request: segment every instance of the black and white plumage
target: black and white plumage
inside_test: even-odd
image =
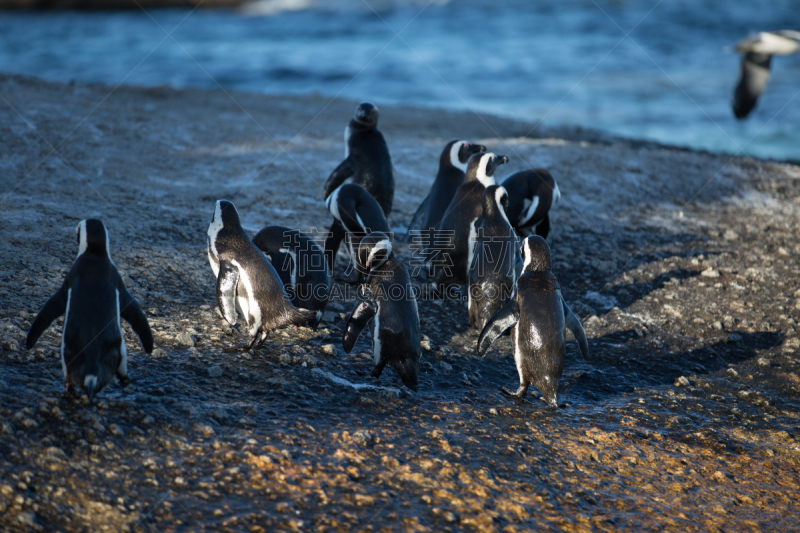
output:
[[[507,190],[509,198],[506,213],[510,222],[517,232],[519,236],[523,238],[534,233],[544,238],[548,236],[550,228],[549,212],[560,199],[561,193],[555,180],[546,169],[530,169],[513,173],[502,182],[503,187]]]
[[[373,339],[373,355],[375,366],[370,375],[378,379],[387,364],[397,372],[407,388],[417,391],[420,356],[421,336],[419,316],[415,294],[407,270],[395,256],[388,236],[380,232],[373,232],[361,240],[357,256],[360,268],[368,273],[359,303],[352,312],[344,328],[343,347],[347,354],[351,352],[361,332],[370,322]]]
[[[328,302],[331,282],[325,255],[322,249],[313,238],[301,231],[280,226],[268,226],[260,230],[251,240],[267,257],[277,272],[292,303],[297,307],[313,310],[317,313],[313,328],[318,326]]]
[[[523,400],[530,385],[534,385],[542,394],[546,402],[553,407],[558,406],[558,384],[563,371],[566,342],[566,329],[570,329],[578,342],[583,358],[589,358],[588,343],[580,322],[564,301],[557,281],[551,272],[550,253],[546,241],[539,236],[531,236],[524,239],[521,251],[524,262],[523,272],[516,283],[514,295],[509,303],[494,315],[481,331],[477,348],[479,355],[485,356],[492,343],[510,327],[516,366],[521,384],[515,393],[500,389],[507,394]]]
[[[208,229],[208,258],[217,280],[216,285],[216,297],[220,311],[225,320],[232,325],[237,324],[237,311],[241,312],[252,338],[246,349],[250,349],[257,343],[263,343],[272,329],[293,325],[313,324],[317,316],[314,311],[295,307],[291,302],[277,272],[264,255],[253,243],[242,228],[237,210],[230,201],[221,200],[216,203],[215,211]]]
[[[451,283],[463,285],[467,283],[468,270],[471,263],[475,240],[475,231],[474,222],[481,215],[483,193],[486,187],[495,185],[494,173],[499,165],[509,162],[507,156],[498,156],[490,152],[482,152],[471,156],[468,163],[465,181],[457,190],[441,221],[434,230],[434,236],[426,245],[425,255],[429,266],[429,270],[436,284]]]
[[[486,151],[486,146],[471,143],[465,140],[451,140],[444,148],[440,156],[438,172],[429,192],[419,207],[408,227],[409,234],[414,231],[423,231],[435,227],[444,214],[457,189],[464,181],[466,174],[468,160],[474,154]]]
[[[483,194],[482,213],[475,223],[476,239],[474,246],[473,260],[470,266],[468,278],[468,300],[469,326],[482,330],[487,321],[498,311],[509,302],[515,282],[515,262],[518,245],[517,236],[506,215],[505,209],[508,204],[509,196],[503,186],[493,185],[486,188]]]
[[[343,239],[351,259],[351,267],[357,267],[356,252],[363,237],[372,232],[390,233],[389,225],[379,204],[360,184],[346,183],[332,192],[326,199],[326,206],[334,220],[325,243],[325,254],[332,274],[335,261],[335,257]],[[354,272],[355,276],[349,281],[357,281],[358,273]]]
[[[78,256],[60,288],[48,301],[37,315],[27,336],[26,347],[31,349],[45,330],[60,316],[64,316],[61,350],[61,359],[65,380],[65,393],[70,394],[75,384],[85,392],[91,400],[116,377],[123,383],[127,380],[127,351],[121,329],[120,318],[125,319],[137,334],[147,354],[153,351],[153,338],[148,321],[137,302],[127,290],[109,254],[108,233],[101,220],[87,219],[80,222],[76,230],[79,246]]]
[[[765,89],[770,77],[771,60],[773,55],[790,55],[800,50],[800,31],[788,30],[781,30],[774,32],[761,32],[749,35],[737,43],[734,49],[742,55],[740,70],[740,79],[735,89],[732,107],[735,115],[738,119],[744,119],[756,105],[758,99]]]
[[[331,173],[324,187],[323,196],[325,200],[350,177],[355,184],[363,186],[378,202],[387,219],[391,213],[395,186],[393,165],[386,141],[377,127],[379,116],[378,108],[373,103],[365,102],[360,104],[345,130],[344,136],[345,150],[345,160]]]

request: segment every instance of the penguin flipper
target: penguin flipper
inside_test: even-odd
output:
[[[422,202],[414,215],[409,223],[407,235],[410,239],[411,232],[414,230],[421,230],[424,217],[427,212],[430,201],[430,192]]]
[[[495,340],[500,336],[508,329],[512,327],[518,322],[520,314],[519,307],[516,297],[512,297],[508,304],[507,304],[491,317],[484,327],[480,334],[477,346],[479,356],[484,356]]]
[[[352,312],[345,326],[342,343],[344,351],[349,354],[352,350],[361,332],[374,317],[378,308],[373,300],[367,299],[361,301]]]
[[[119,293],[120,298],[119,305],[120,307],[119,312],[121,317],[129,323],[133,330],[139,338],[147,354],[151,353],[154,346],[154,341],[148,320],[138,303],[130,294],[125,287],[120,284]]]
[[[330,194],[340,186],[348,178],[355,174],[357,167],[355,160],[352,155],[347,158],[333,171],[324,185],[323,198],[327,199]]]
[[[570,330],[577,341],[579,345],[583,359],[588,361],[589,357],[588,342],[585,333],[579,320],[575,314],[570,309],[563,298],[561,298],[565,319],[566,328]]]
[[[235,325],[237,320],[236,307],[236,295],[239,278],[239,270],[230,262],[220,258],[220,270],[218,276],[216,288],[216,294],[219,307],[223,316],[229,324]]]
[[[68,292],[63,284],[58,291],[47,301],[37,315],[32,324],[26,339],[26,349],[31,349],[36,343],[41,335],[47,330],[54,320],[63,315],[67,309]]]

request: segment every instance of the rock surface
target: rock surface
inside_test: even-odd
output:
[[[377,384],[371,377],[371,338],[363,334],[350,356],[341,351],[343,321],[328,313],[317,332],[304,328],[274,332],[253,354],[224,352],[246,341],[241,323],[234,329],[218,316],[204,236],[216,199],[233,200],[250,234],[270,223],[325,231],[331,222],[320,201],[323,182],[342,157],[341,132],[356,104],[313,97],[275,97],[214,91],[54,84],[17,76],[0,76],[0,181],[3,193],[0,287],[0,530],[120,531],[301,531],[640,531],[645,529],[685,531],[796,530],[800,498],[800,343],[797,339],[800,205],[800,169],[792,165],[677,150],[580,131],[531,129],[531,124],[464,113],[381,106],[381,125],[395,161],[398,186],[390,226],[405,226],[431,184],[443,143],[458,134],[510,157],[509,172],[536,165],[549,167],[564,195],[552,215],[551,247],[555,272],[567,302],[583,320],[594,359],[585,363],[571,340],[560,388],[562,409],[551,411],[532,392],[524,404],[510,401],[497,391],[517,382],[509,338],[501,338],[485,359],[475,357],[476,332],[467,330],[466,302],[419,301],[423,333],[428,336],[418,393],[410,393],[388,367]],[[95,404],[64,398],[59,354],[61,319],[27,352],[24,337],[36,312],[57,288],[75,257],[74,225],[87,216],[101,217],[109,228],[112,255],[128,288],[147,312],[161,354],[148,358],[125,324],[131,385],[107,387]],[[332,310],[347,316],[354,306],[355,292],[337,283]],[[413,259],[404,243],[395,244],[405,262]]]

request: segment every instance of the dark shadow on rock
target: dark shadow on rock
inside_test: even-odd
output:
[[[694,350],[672,353],[662,347],[657,349],[646,345],[626,346],[622,344],[638,336],[632,329],[607,335],[590,341],[590,350],[596,359],[589,363],[577,360],[578,356],[569,356],[559,390],[561,395],[572,403],[587,403],[605,400],[612,396],[632,392],[637,388],[671,384],[681,375],[704,374],[725,369],[728,364],[736,364],[754,357],[758,350],[768,349],[779,343],[783,336],[780,332],[735,333],[742,339],[732,342],[721,342]]]

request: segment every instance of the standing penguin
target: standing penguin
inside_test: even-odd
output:
[[[317,316],[314,311],[295,307],[291,302],[275,269],[249,238],[242,228],[237,210],[230,201],[221,200],[216,203],[215,211],[208,229],[208,256],[212,269],[217,277],[216,295],[220,311],[227,322],[234,326],[237,321],[237,309],[241,312],[248,326],[248,331],[252,338],[245,350],[250,350],[256,343],[263,344],[272,329],[293,325],[313,324]]]
[[[547,238],[550,229],[549,212],[553,205],[559,201],[561,194],[557,184],[551,174],[546,169],[531,169],[514,173],[502,182],[503,187],[507,190],[509,197],[509,203],[506,212],[507,216],[521,238],[534,234]]]
[[[518,244],[516,234],[505,214],[505,208],[508,204],[508,194],[502,186],[493,185],[486,188],[483,195],[482,215],[475,222],[477,240],[468,278],[468,296],[469,326],[482,330],[488,320],[498,311],[508,303],[515,283],[515,258]]]
[[[427,230],[434,227],[439,222],[458,188],[464,182],[468,159],[474,154],[486,151],[486,147],[478,144],[473,144],[465,140],[451,140],[446,145],[440,156],[438,172],[429,192],[417,210],[409,226],[409,235],[414,231]]]
[[[434,237],[427,244],[429,248],[424,251],[430,272],[434,277],[434,283],[439,284],[449,282],[463,285],[467,283],[468,269],[472,261],[475,238],[474,222],[481,214],[483,193],[486,187],[496,184],[493,175],[498,166],[508,162],[507,156],[498,156],[490,152],[482,152],[471,156],[468,163],[465,181],[457,190],[440,222],[432,233]]]
[[[42,334],[57,317],[64,316],[61,350],[61,359],[65,380],[65,394],[72,394],[74,384],[82,389],[91,400],[116,377],[123,383],[127,381],[127,352],[120,325],[120,317],[127,321],[139,338],[146,352],[151,353],[153,349],[153,338],[148,321],[137,302],[127,290],[109,254],[108,235],[103,223],[97,219],[87,219],[80,222],[76,230],[79,247],[78,255],[59,290],[50,298],[37,315],[27,336],[26,347],[31,349]]]
[[[301,231],[279,226],[267,226],[257,233],[252,241],[267,257],[277,272],[293,304],[297,307],[316,311],[316,318],[313,325],[314,330],[318,326],[328,302],[330,291],[330,279],[324,252],[314,239]]]
[[[542,394],[546,402],[552,407],[558,407],[558,385],[563,369],[566,342],[565,329],[570,329],[578,342],[583,358],[589,358],[587,339],[580,322],[567,305],[561,294],[559,285],[551,270],[549,247],[544,239],[538,236],[529,236],[523,242],[521,250],[524,263],[523,273],[517,281],[511,301],[491,318],[481,332],[477,346],[478,354],[484,356],[494,341],[507,329],[512,328],[511,335],[514,346],[514,357],[521,384],[515,394],[501,388],[502,393],[521,399],[525,398],[529,385],[534,385]]]
[[[345,148],[345,159],[331,174],[324,187],[323,196],[325,200],[347,179],[352,177],[352,183],[361,185],[378,201],[387,219],[391,213],[395,186],[392,161],[384,137],[377,129],[379,114],[378,108],[371,103],[365,102],[360,104],[345,130],[344,136]]]
[[[364,287],[364,296],[349,317],[344,329],[343,347],[347,354],[351,352],[362,330],[372,321],[374,368],[371,375],[377,379],[387,364],[397,372],[406,387],[416,391],[419,371],[421,330],[416,299],[408,273],[402,263],[396,259],[388,236],[380,232],[373,232],[361,240],[357,255],[359,268],[368,274]]]
[[[330,270],[332,275],[336,254],[343,239],[350,255],[352,267],[357,267],[356,255],[361,239],[369,233],[375,231],[390,233],[389,225],[379,204],[362,186],[352,183],[346,183],[335,190],[326,198],[326,206],[334,220],[325,243],[325,252]],[[355,282],[359,279],[358,272],[353,272],[354,276],[348,281]]]

